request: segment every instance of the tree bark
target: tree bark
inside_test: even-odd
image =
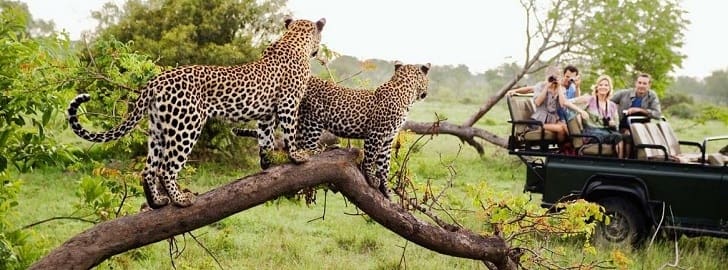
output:
[[[402,128],[404,130],[408,130],[418,134],[446,134],[455,136],[475,148],[480,155],[484,154],[484,149],[481,143],[476,140],[476,138],[482,139],[502,148],[507,148],[507,139],[506,139],[480,128],[453,124],[446,121],[436,122],[422,122],[406,121]]]
[[[495,236],[483,236],[464,229],[452,231],[421,221],[399,206],[384,198],[378,191],[367,184],[355,162],[362,153],[356,149],[335,149],[313,157],[310,161],[300,165],[286,164],[243,178],[200,195],[192,206],[185,208],[179,208],[171,206],[119,218],[99,224],[73,237],[31,266],[31,269],[88,269],[95,266],[114,255],[166,239],[201,227],[276,198],[284,194],[324,183],[331,183],[337,186],[340,192],[377,222],[408,240],[434,251],[447,255],[478,260],[494,265],[499,269],[516,269],[515,258],[509,258],[509,246],[502,238]]]

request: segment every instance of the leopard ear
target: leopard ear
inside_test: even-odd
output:
[[[394,66],[395,70],[397,70],[404,64],[400,61],[398,60],[394,62]]]
[[[321,18],[320,20],[316,22],[317,28],[319,32],[321,32],[323,28],[326,23],[326,19],[325,18]]]
[[[426,64],[421,66],[421,68],[422,72],[426,75],[430,69],[431,68],[431,64],[429,63]]]
[[[293,18],[289,17],[287,17],[284,19],[285,25],[286,30],[293,21]]]

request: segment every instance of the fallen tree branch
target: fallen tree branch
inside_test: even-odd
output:
[[[418,219],[404,209],[384,198],[379,191],[369,186],[354,161],[362,154],[358,149],[339,149],[325,152],[300,165],[283,165],[243,178],[200,195],[192,206],[186,208],[166,207],[119,218],[98,224],[70,239],[34,264],[30,269],[90,269],[112,256],[194,230],[283,195],[300,189],[325,183],[335,184],[341,193],[377,222],[408,240],[431,250],[447,255],[478,260],[494,265],[499,269],[515,269],[517,258],[511,258],[510,248],[502,238],[495,236],[483,236],[464,229],[452,232]]]
[[[503,138],[485,130],[476,127],[452,124],[446,121],[434,122],[422,122],[406,121],[401,129],[411,131],[418,134],[443,134],[454,135],[471,146],[474,147],[479,154],[484,154],[484,149],[481,143],[476,140],[477,137],[502,148],[507,148],[507,139]]]

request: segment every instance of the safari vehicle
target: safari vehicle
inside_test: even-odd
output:
[[[519,157],[527,167],[525,191],[542,194],[542,207],[553,209],[556,203],[580,198],[600,204],[611,217],[609,224],[599,224],[595,239],[638,245],[654,230],[690,236],[702,235],[728,238],[728,156],[720,153],[706,153],[707,144],[728,139],[728,136],[705,138],[702,143],[679,141],[667,121],[640,122],[630,119],[630,127],[633,138],[634,158],[618,159],[612,145],[598,143],[584,144],[579,121],[572,119],[567,123],[576,155],[560,154],[554,144],[554,136],[540,127],[540,123],[529,119],[535,108],[530,96],[508,96],[512,127],[508,145],[510,154]],[[684,151],[693,149],[693,153]]]

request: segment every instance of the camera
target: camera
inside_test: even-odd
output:
[[[609,127],[610,125],[611,117],[603,117],[602,120],[603,124],[605,127]]]
[[[547,80],[548,80],[549,83],[556,83],[557,81],[557,80],[556,76],[552,75],[550,76],[549,76]]]

